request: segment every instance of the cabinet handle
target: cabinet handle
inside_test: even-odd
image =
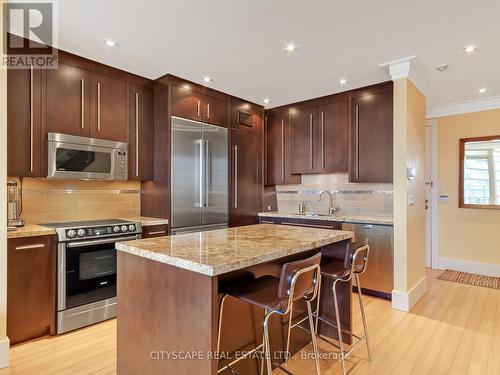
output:
[[[139,165],[139,93],[135,93],[135,150],[135,176],[138,177],[139,175],[138,167]]]
[[[97,126],[99,132],[101,129],[101,87],[100,83],[98,81],[97,86]]]
[[[285,173],[284,156],[285,158],[284,151],[285,146],[284,131],[284,119],[282,119],[281,122],[281,171],[282,183],[285,179]]]
[[[197,116],[200,117],[200,100],[197,100]]]
[[[147,232],[147,235],[151,235],[149,236],[153,235],[166,234],[166,231],[164,230],[159,231]]]
[[[268,117],[264,115],[264,184],[268,183],[268,133],[267,135],[268,129]]]
[[[356,105],[355,110],[355,123],[356,139],[355,143],[356,163],[356,179],[359,179],[359,105]]]
[[[364,224],[360,226],[364,229],[373,229],[374,226],[371,224]]]
[[[325,225],[307,224],[298,223],[286,222],[281,222],[281,224],[286,225],[292,226],[307,227],[317,228],[334,229],[332,228],[334,227]]]
[[[34,111],[34,95],[33,88],[34,84],[33,80],[34,78],[34,69],[32,64],[30,67],[30,172],[33,172],[33,167],[34,161],[33,157],[34,139],[34,119],[33,115]]]
[[[207,103],[207,119],[211,118],[210,117],[210,103]]]
[[[321,115],[321,156],[321,163],[323,170],[325,167],[325,161],[324,142],[324,113],[322,110]]]
[[[234,147],[234,208],[238,208],[238,147],[236,144]]]
[[[309,124],[309,143],[310,163],[310,167],[312,170],[314,166],[313,165],[313,115],[314,114],[310,113]]]
[[[44,248],[45,246],[45,244],[34,244],[30,245],[26,245],[20,246],[15,247],[15,250],[26,250],[31,249]]]
[[[84,105],[85,105],[84,101],[85,91],[85,87],[84,78],[82,78],[81,81],[81,129],[84,129]]]

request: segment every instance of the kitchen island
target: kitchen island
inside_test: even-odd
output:
[[[283,263],[307,257],[319,252],[342,259],[348,242],[353,237],[351,232],[312,228],[302,228],[263,224],[242,227],[117,243],[118,254],[117,285],[118,307],[117,330],[117,369],[119,374],[217,374],[217,355],[222,356],[221,362],[230,361],[235,352],[250,349],[262,340],[261,323],[263,312],[235,299],[229,298],[225,305],[219,355],[217,351],[218,314],[221,297],[231,285],[265,275],[279,276]],[[270,325],[271,347],[276,354],[282,351],[286,328],[286,319],[275,316]],[[346,284],[341,291],[341,319],[343,328],[350,328],[351,320],[350,297],[350,285]],[[331,285],[324,283],[322,291],[321,313],[333,316]],[[297,329],[292,334],[291,353],[295,352],[308,343],[308,335]],[[257,373],[258,360],[248,359],[238,364],[237,371],[242,374]],[[334,331],[327,326],[319,324],[319,332],[325,336],[335,337]],[[303,313],[303,308],[296,306],[294,317]],[[275,358],[279,363],[283,358]]]

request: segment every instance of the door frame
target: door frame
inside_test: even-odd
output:
[[[438,156],[438,119],[431,119],[426,121],[426,127],[430,128],[430,148],[426,147],[426,154],[430,159],[431,171],[430,175],[431,181],[425,181],[432,183],[430,197],[430,218],[431,222],[430,229],[430,243],[426,243],[426,266],[436,269],[439,269],[439,250],[438,246],[439,242],[439,205]]]

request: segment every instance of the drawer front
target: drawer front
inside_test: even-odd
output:
[[[279,218],[273,217],[259,217],[259,223],[264,224],[278,224],[279,222]]]
[[[142,238],[148,238],[166,236],[169,234],[168,225],[164,224],[165,225],[159,225],[143,226],[142,229]]]

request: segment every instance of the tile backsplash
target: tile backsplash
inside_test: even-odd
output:
[[[322,174],[320,175],[302,175],[301,184],[295,185],[277,185],[276,190],[278,209],[279,212],[288,213],[298,213],[298,207],[301,202],[304,202],[306,206],[306,212],[313,213],[328,213],[329,200],[328,196],[323,197],[322,201],[318,202],[319,192],[323,190],[331,191],[334,195],[334,205],[340,206],[340,214],[372,215],[389,216],[393,216],[393,183],[348,183],[348,174]]]
[[[23,209],[21,217],[29,224],[38,224],[54,222],[132,217],[140,215],[140,182],[130,181],[92,181],[70,180],[57,180],[38,178],[23,178]]]

